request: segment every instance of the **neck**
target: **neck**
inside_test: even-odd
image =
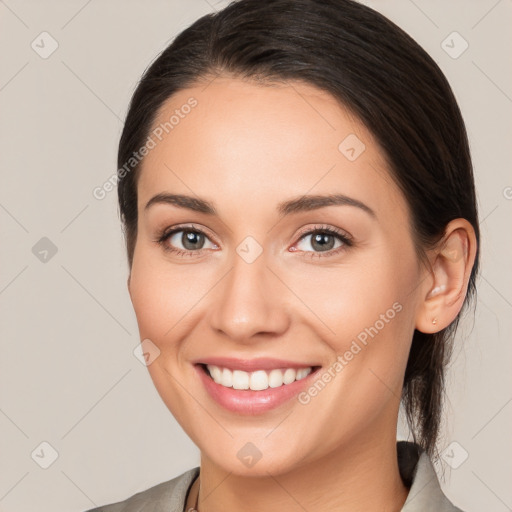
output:
[[[249,503],[251,512],[261,512],[271,510],[279,510],[283,512],[307,511],[338,512],[365,512],[376,510],[387,512],[400,512],[409,492],[401,480],[398,467],[395,438],[384,440],[375,436],[365,441],[359,439],[312,462],[303,465],[289,472],[267,477],[251,477],[236,475],[222,469],[205,456],[201,456],[200,481],[195,481],[195,489],[190,493],[194,504],[199,490],[198,512],[233,512],[247,509]]]

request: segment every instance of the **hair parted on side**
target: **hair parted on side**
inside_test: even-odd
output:
[[[411,231],[419,257],[423,259],[426,251],[442,238],[446,225],[455,218],[466,218],[474,228],[478,245],[480,240],[472,164],[464,121],[451,88],[437,64],[409,35],[381,14],[352,0],[238,0],[216,13],[203,16],[179,34],[145,71],[132,97],[119,145],[118,164],[119,170],[146,141],[161,106],[176,92],[219,75],[230,76],[267,83],[299,80],[328,92],[358,117],[377,140],[387,159],[392,177],[400,188],[410,209],[412,224]],[[445,367],[450,357],[454,336],[462,310],[449,327],[435,334],[414,333],[404,380],[402,403],[415,441],[431,456],[435,454],[443,401]],[[118,180],[118,200],[126,241],[128,260],[131,269],[137,234],[137,184],[141,163]],[[474,295],[479,256],[478,249],[463,309]]]

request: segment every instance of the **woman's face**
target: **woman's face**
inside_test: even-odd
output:
[[[414,328],[424,272],[415,255],[406,201],[391,178],[381,150],[367,130],[328,94],[301,82],[268,86],[221,76],[209,84],[182,90],[169,100],[159,114],[138,183],[138,231],[129,288],[145,349],[152,355],[148,370],[160,395],[179,423],[201,450],[203,458],[235,474],[261,475],[282,473],[329,456],[345,455],[394,438],[402,382]],[[199,363],[227,357],[216,372],[228,381],[231,375],[242,388],[246,374],[228,370],[246,368],[258,373],[248,381],[265,388],[268,376],[275,387],[264,390],[236,390],[214,382]],[[279,379],[298,377],[289,368],[311,368],[315,371],[293,383],[279,385]],[[310,196],[340,196],[340,202],[327,205],[324,200],[309,201]],[[165,195],[189,196],[187,204]],[[177,232],[158,242],[173,227]],[[201,202],[206,200],[213,209],[209,212]],[[253,361],[261,357],[282,361]]]

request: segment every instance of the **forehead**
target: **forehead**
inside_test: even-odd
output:
[[[219,78],[180,91],[167,100],[159,111],[151,132],[156,145],[144,159],[138,185],[139,203],[145,203],[153,195],[164,191],[191,194],[209,198],[216,203],[216,196],[238,207],[262,206],[269,202],[280,202],[283,198],[308,193],[346,193],[373,202],[376,210],[385,203],[404,209],[404,200],[389,174],[384,154],[371,134],[355,115],[328,93],[308,84],[293,82],[265,84],[224,77]]]

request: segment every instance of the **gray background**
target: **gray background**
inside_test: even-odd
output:
[[[130,96],[143,70],[180,30],[202,15],[226,4],[210,0],[154,1],[87,0],[57,1],[0,0],[0,157],[1,167],[0,210],[1,231],[0,300],[1,332],[0,383],[0,511],[77,511],[123,499],[199,464],[199,453],[158,397],[145,367],[132,353],[139,342],[137,325],[126,288],[127,268],[114,191],[100,202],[91,193],[116,171],[116,148]],[[512,185],[510,148],[512,93],[510,56],[512,0],[451,1],[390,0],[364,2],[385,14],[414,37],[436,60],[451,82],[467,124],[475,167],[482,229],[482,265],[475,318],[465,318],[455,346],[455,358],[448,375],[447,419],[439,445],[444,455],[436,465],[448,496],[465,511],[507,511],[512,507],[511,454],[512,385],[510,372],[512,299],[510,220]],[[48,57],[51,49],[55,39],[59,47]],[[464,47],[464,39],[470,46],[455,58]]]

